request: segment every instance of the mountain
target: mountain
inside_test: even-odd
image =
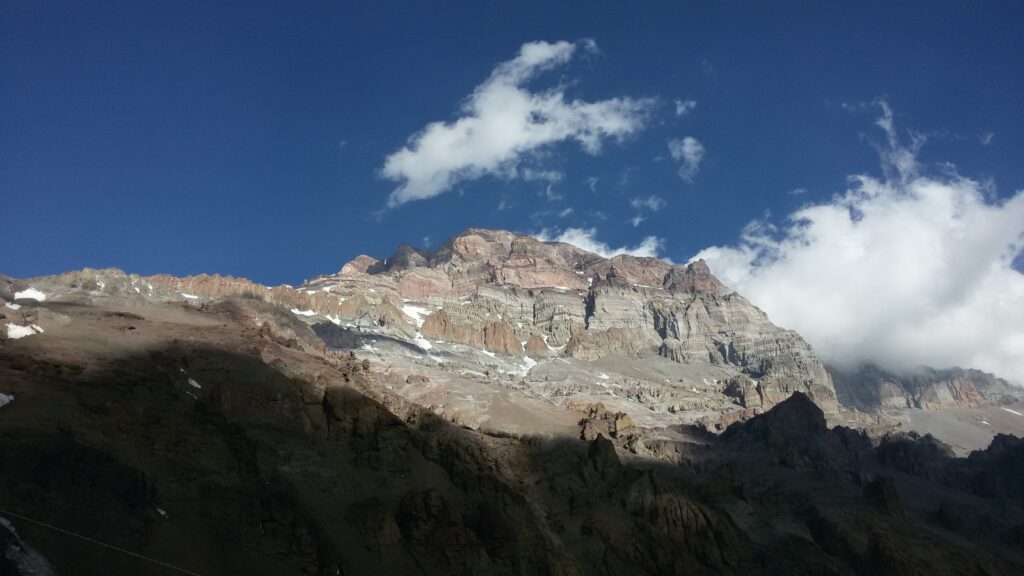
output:
[[[928,410],[941,410],[953,407],[975,407],[985,404],[1008,404],[1019,401],[1021,397],[1020,391],[1005,380],[978,370],[958,368],[936,369],[925,367],[899,374],[884,370],[874,365],[861,365],[854,369],[829,366],[829,371],[834,377],[836,390],[842,404],[866,411],[913,408]]]
[[[2,573],[156,573],[160,562],[201,574],[535,574],[798,574],[1021,573],[1024,508],[1019,485],[1024,443],[998,434],[989,448],[962,459],[936,438],[891,432],[895,427],[839,404],[831,377],[799,334],[779,328],[740,295],[728,292],[701,261],[681,266],[650,258],[602,257],[575,248],[502,231],[470,229],[431,252],[402,246],[386,260],[361,256],[300,286],[266,287],[244,279],[208,275],[180,278],[91,269],[26,280],[0,278],[0,520]],[[851,382],[841,377],[838,398],[845,399]]]

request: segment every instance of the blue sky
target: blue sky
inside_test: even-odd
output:
[[[1024,52],[1024,6],[1014,2],[820,2],[808,8],[756,2],[724,9],[719,2],[695,3],[468,3],[312,3],[298,10],[279,3],[13,2],[0,6],[0,181],[8,249],[0,255],[0,271],[25,277],[87,266],[114,266],[141,273],[230,273],[269,283],[294,282],[336,269],[356,254],[388,255],[399,242],[435,244],[469,225],[560,235],[567,228],[594,229],[594,238],[613,246],[634,246],[650,235],[662,240],[658,254],[684,261],[707,246],[735,243],[745,224],[768,213],[778,217],[845,191],[849,174],[881,172],[875,145],[886,138],[874,125],[877,109],[848,106],[883,98],[892,106],[901,129],[929,135],[919,154],[923,163],[954,162],[961,173],[996,183],[995,194],[1006,196],[1024,187],[1024,68],[1018,60]],[[514,156],[519,176],[489,174],[460,181],[439,195],[381,211],[400,182],[381,175],[386,159],[431,122],[456,120],[467,97],[526,42],[574,42],[572,58],[525,83],[535,93],[561,86],[567,100],[652,99],[641,124],[624,136],[603,137],[600,153],[589,153],[574,139],[556,140]],[[690,182],[681,178],[667,142],[688,137],[698,140],[705,153]],[[524,167],[561,178],[555,182],[522,177]],[[675,102],[693,100],[697,106],[680,117]],[[659,198],[638,211],[631,202]],[[597,51],[588,50],[582,39],[596,41]]]

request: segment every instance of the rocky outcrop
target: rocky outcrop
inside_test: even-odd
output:
[[[527,355],[536,358],[543,358],[551,355],[552,351],[541,336],[534,334],[529,338],[524,346],[524,350]]]
[[[759,383],[743,375],[730,379],[726,384],[723,393],[728,396],[734,398],[745,408],[762,408],[765,404],[764,392]]]
[[[607,438],[622,439],[637,431],[632,419],[625,413],[608,411],[602,403],[588,405],[584,410],[585,417],[579,422],[580,430],[580,439],[588,441],[593,441],[602,436]]]
[[[482,328],[470,325],[456,325],[447,312],[441,310],[429,315],[421,327],[421,333],[429,339],[453,341],[467,344],[471,346],[483,348],[484,344],[484,337]]]
[[[46,559],[22,540],[14,526],[9,519],[0,516],[0,574],[15,576],[52,576],[54,572],[52,567]]]
[[[483,345],[485,349],[505,354],[520,354],[524,351],[519,338],[509,325],[504,322],[492,322],[484,327],[483,332]]]
[[[854,407],[867,412],[889,409],[919,408],[925,410],[941,410],[954,407],[973,408],[983,404],[1002,404],[1024,399],[1024,392],[998,377],[978,370],[957,368],[945,369],[935,369],[923,367],[900,374],[889,372],[872,365],[863,365],[854,369],[830,367],[839,400],[845,405]]]
[[[571,336],[565,348],[566,355],[576,358],[587,360],[595,360],[611,354],[617,353],[636,358],[645,353],[651,354],[650,344],[644,349],[644,342],[639,332],[628,328],[613,327],[600,331],[595,330],[579,331]]]
[[[703,260],[697,260],[685,268],[679,267],[670,268],[663,281],[664,288],[672,292],[681,292],[715,294],[722,294],[728,291],[726,287],[711,273],[710,269]]]
[[[420,330],[424,337],[436,340],[459,342],[490,351],[505,354],[520,354],[524,351],[522,344],[514,330],[505,322],[492,322],[482,326],[457,323],[446,311],[442,310],[429,315],[425,320]]]

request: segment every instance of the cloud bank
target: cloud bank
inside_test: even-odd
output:
[[[546,242],[559,242],[566,243],[599,255],[605,258],[610,258],[619,254],[625,254],[642,257],[657,257],[664,241],[654,236],[647,236],[638,245],[631,247],[625,246],[618,248],[612,248],[607,243],[597,240],[597,228],[568,228],[557,234],[545,229],[534,235],[539,240]]]
[[[668,143],[668,147],[672,158],[677,161],[682,161],[678,172],[680,178],[689,183],[692,183],[699,169],[704,157],[705,151],[704,146],[695,138],[688,136],[682,139],[671,139]]]
[[[864,175],[851,176],[849,190],[826,203],[811,205],[792,213],[780,228],[762,220],[748,224],[738,245],[709,247],[694,257],[703,258],[720,278],[767,312],[774,322],[802,333],[826,361],[848,366],[871,361],[893,370],[906,370],[922,365],[945,367],[956,365],[991,371],[1018,384],[1024,384],[1024,276],[1011,264],[1024,248],[1024,191],[999,201],[984,184],[956,174],[948,165],[939,175],[924,175],[915,152],[923,143],[921,136],[912,136],[908,145],[900,141],[889,107],[881,101],[882,116],[877,123],[888,139],[880,149],[885,176],[879,179]]]
[[[386,157],[381,175],[400,184],[389,196],[388,207],[395,207],[410,201],[434,197],[450,189],[458,183],[491,175],[513,178],[520,176],[517,166],[523,156],[546,146],[569,140],[576,140],[588,154],[598,154],[605,139],[621,139],[640,130],[655,103],[653,99],[615,98],[593,102],[566,99],[563,87],[533,92],[525,86],[538,75],[567,64],[578,51],[595,53],[598,47],[591,39],[577,43],[540,41],[523,44],[515,58],[498,65],[487,80],[477,87],[461,106],[461,117],[451,122],[433,122],[410,138],[407,145]]]

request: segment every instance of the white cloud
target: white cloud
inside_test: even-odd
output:
[[[663,198],[653,195],[646,198],[635,198],[631,200],[630,204],[634,209],[641,210],[646,209],[654,212],[658,212],[668,204]]]
[[[687,115],[695,109],[697,105],[697,101],[693,100],[675,100],[675,110],[676,116],[683,116]]]
[[[590,187],[591,192],[596,192],[596,186],[599,180],[597,177],[587,177],[587,182],[589,189]]]
[[[678,171],[680,178],[687,182],[692,183],[704,158],[705,152],[704,146],[695,138],[688,136],[682,139],[671,139],[668,143],[668,148],[673,159],[682,163]]]
[[[611,248],[607,243],[596,240],[597,228],[568,228],[557,235],[546,229],[540,231],[534,237],[545,242],[562,242],[599,255],[606,258],[619,254],[627,254],[635,256],[657,257],[664,241],[654,236],[646,236],[637,246],[629,247]]]
[[[514,178],[521,158],[546,146],[569,140],[576,140],[588,154],[598,154],[606,138],[620,140],[640,130],[655,103],[653,99],[615,98],[593,102],[567,99],[562,87],[532,92],[524,86],[539,74],[567,64],[581,45],[585,53],[597,53],[596,43],[588,39],[579,43],[538,41],[524,44],[515,58],[498,65],[487,80],[477,87],[461,106],[462,116],[451,122],[433,122],[410,138],[407,145],[387,157],[381,172],[384,177],[400,183],[388,198],[388,206],[393,207],[415,200],[430,198],[447,191],[459,182],[492,175]]]
[[[994,132],[986,132],[978,136],[980,142],[983,146],[987,146],[993,142],[994,136]]]
[[[944,367],[955,365],[980,368],[1024,385],[1024,275],[1012,267],[1013,258],[1024,249],[1024,191],[1002,200],[995,200],[988,186],[956,174],[947,167],[939,176],[923,175],[915,153],[924,140],[912,134],[908,145],[903,143],[895,130],[891,110],[885,102],[877,102],[883,113],[877,124],[886,133],[887,145],[881,149],[885,177],[851,176],[849,189],[829,202],[807,206],[791,214],[780,230],[762,220],[749,224],[737,246],[707,248],[694,257],[705,259],[717,276],[767,312],[774,322],[802,333],[826,361],[847,365],[868,361],[896,370],[925,365]]]
[[[667,202],[662,198],[654,195],[644,198],[635,198],[630,201],[630,206],[639,212],[631,218],[629,220],[633,227],[637,227],[647,219],[641,214],[645,210],[655,213],[667,206]]]

